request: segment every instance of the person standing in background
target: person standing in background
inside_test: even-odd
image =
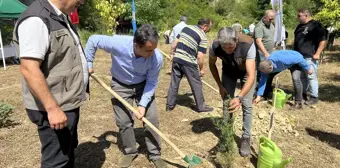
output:
[[[320,56],[326,45],[327,41],[327,34],[326,29],[322,26],[320,22],[312,19],[310,11],[306,9],[299,9],[297,17],[298,17],[299,23],[296,28],[294,32],[294,50],[300,52],[308,63],[313,67],[313,73],[311,74],[304,73],[302,76],[303,90],[304,88],[303,95],[304,99],[308,101],[305,102],[306,105],[312,105],[318,103],[318,92],[319,86],[317,76],[317,71],[319,63]],[[307,100],[307,91],[309,90],[311,96],[309,100]]]
[[[275,17],[275,12],[272,10],[266,10],[262,19],[256,24],[254,32],[254,36],[257,48],[259,52],[259,57],[258,55],[256,59],[257,65],[262,61],[266,59],[270,54],[273,51],[275,43],[274,42],[275,28],[272,22],[274,21]],[[267,87],[263,95],[267,99],[272,91],[272,82],[273,76],[277,75],[275,74],[271,74],[268,78],[267,85]],[[257,77],[258,84],[261,77],[261,74],[259,70],[258,72]]]
[[[204,95],[203,95],[201,78],[204,74],[204,56],[207,51],[207,45],[208,41],[207,38],[206,33],[210,31],[212,24],[210,19],[205,18],[199,20],[197,25],[192,25],[185,27],[174,42],[172,46],[172,55],[174,55],[172,67],[171,77],[171,81],[168,92],[166,108],[166,111],[171,111],[175,108],[176,104],[176,100],[181,79],[185,75],[189,83],[193,93],[195,99],[196,105],[193,109],[198,112],[209,112],[213,110],[213,108],[205,104]]]
[[[183,28],[187,27],[189,25],[185,24],[187,23],[187,17],[183,15],[180,18],[180,23],[179,23],[173,27],[173,31],[172,29],[169,39],[169,42],[171,46],[171,48],[174,42],[177,38],[178,35],[182,32]],[[173,55],[172,53],[170,56],[171,61],[170,64],[171,66],[172,65]],[[170,68],[168,72],[166,73],[170,74],[172,70],[172,68],[170,65]]]

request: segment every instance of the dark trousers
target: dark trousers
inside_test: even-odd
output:
[[[200,76],[200,74],[197,67],[190,66],[181,64],[176,62],[173,62],[172,68],[171,79],[170,87],[169,87],[167,99],[167,106],[169,107],[173,107],[176,105],[176,101],[178,93],[178,91],[181,79],[182,79],[183,75],[185,75],[188,81],[193,93],[195,99],[196,105],[197,110],[202,110],[205,108],[205,104],[204,99],[202,88],[202,82]]]
[[[37,125],[38,132],[41,144],[41,152],[42,156],[41,161],[41,168],[74,168],[74,149],[78,146],[77,130],[77,126],[79,119],[79,108],[69,111],[65,111],[67,118],[67,127],[60,130],[55,130],[51,128],[48,119],[47,113],[43,111],[32,110],[26,109],[29,118],[33,123]]]
[[[119,131],[122,142],[124,155],[130,155],[135,156],[139,153],[136,147],[136,142],[134,130],[134,114],[129,110],[116,98],[111,99],[115,115],[116,124],[119,128]],[[138,104],[143,94],[146,83],[147,82],[143,82],[139,84],[126,85],[113,78],[112,79],[111,84],[111,88],[126,101],[133,106],[134,101],[137,105]],[[146,145],[148,152],[148,156],[150,160],[155,160],[160,159],[161,151],[161,144],[159,135],[148,126],[149,125],[144,125],[144,132]],[[155,97],[153,96],[150,101],[146,108],[145,118],[151,122],[156,128],[159,128],[159,123],[156,104]]]
[[[303,85],[301,80],[301,76],[303,72],[302,72],[301,68],[296,65],[294,65],[290,70],[292,78],[294,88],[295,96],[295,101],[300,103],[302,100],[303,96]],[[267,80],[266,86],[263,97],[267,97],[269,93],[273,91],[272,84],[272,82],[275,76],[281,72],[277,72],[269,74],[269,76]]]

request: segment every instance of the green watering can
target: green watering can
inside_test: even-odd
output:
[[[287,95],[282,89],[276,88],[278,89],[274,89],[273,97],[277,99],[276,100],[275,107],[280,109],[283,108],[287,101],[292,95],[290,94]]]
[[[272,141],[269,138],[265,137],[261,137],[260,140],[259,154],[258,155],[257,168],[284,168],[287,164],[291,162],[292,160],[293,159],[289,158],[286,160],[282,160],[282,152],[278,146]]]

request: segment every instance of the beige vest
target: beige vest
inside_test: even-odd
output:
[[[50,34],[50,46],[43,62],[42,63],[40,68],[46,79],[48,87],[52,95],[56,100],[61,109],[64,111],[72,110],[79,107],[83,103],[85,96],[83,69],[80,54],[75,40],[68,28],[66,23],[61,16],[59,17],[47,0],[35,0],[21,16],[17,22],[14,32],[13,39],[16,45],[18,52],[19,50],[19,38],[17,32],[18,25],[24,20],[30,17],[40,17],[46,25]],[[39,100],[33,95],[24,78],[22,78],[22,93],[24,105],[26,109],[46,111],[43,106],[40,100]],[[72,26],[73,31],[77,32],[73,26]]]

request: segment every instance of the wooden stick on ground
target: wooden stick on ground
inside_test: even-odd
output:
[[[126,107],[130,110],[135,114],[137,113],[138,114],[137,110],[133,107],[120,96],[116,93],[100,79],[95,75],[93,74],[91,74],[91,77],[95,80],[103,87],[108,91]],[[145,123],[170,145],[183,159],[186,155],[174,144],[161,132],[150,122],[145,118],[143,116],[142,121]]]
[[[201,80],[203,84],[204,84],[216,92],[219,93],[219,90],[218,90],[203,80]],[[161,50],[160,50],[163,55],[169,60],[171,60],[171,57]]]
[[[271,108],[270,115],[270,124],[269,129],[268,138],[271,139],[274,126],[274,121],[275,123],[274,118],[275,109],[276,101],[277,92],[278,84],[278,79],[280,78],[276,77],[275,84],[275,89],[272,97],[273,107]]]

